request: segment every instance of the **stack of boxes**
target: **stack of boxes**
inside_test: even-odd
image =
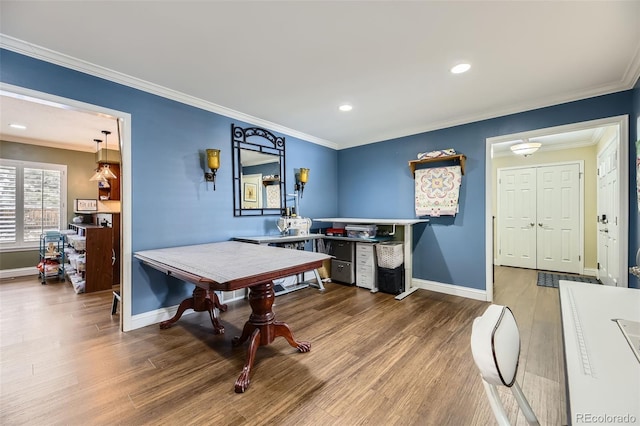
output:
[[[378,263],[378,287],[379,291],[396,295],[401,293],[404,289],[404,269],[403,265],[404,261],[403,244],[395,242],[376,243],[376,251]]]

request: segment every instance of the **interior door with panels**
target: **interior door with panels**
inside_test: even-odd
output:
[[[582,206],[580,182],[580,166],[577,162],[557,165],[502,169],[498,169],[498,260],[501,265],[573,273],[582,273],[581,220],[581,212]]]
[[[580,220],[580,188],[579,184],[580,174],[579,165],[574,163],[554,166],[537,167],[537,269],[575,273],[581,273]]]
[[[500,265],[536,269],[536,219],[535,215],[536,193],[536,169],[527,168],[525,169],[502,169],[498,170],[499,191],[498,196],[499,211],[498,215],[499,237],[499,244],[498,257]]]
[[[598,247],[597,251],[598,265],[598,278],[606,285],[617,286],[619,279],[619,271],[617,265],[618,254],[617,250],[619,229],[618,219],[619,215],[618,209],[620,192],[617,178],[618,174],[617,167],[617,147],[615,143],[610,143],[598,156],[598,204],[597,209],[598,213]]]

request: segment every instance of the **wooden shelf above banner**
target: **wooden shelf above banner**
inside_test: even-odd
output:
[[[462,154],[458,154],[454,155],[445,156],[430,158],[426,158],[418,160],[412,160],[408,162],[409,167],[414,178],[415,178],[415,171],[416,165],[423,164],[453,160],[454,161],[458,161],[460,165],[462,174],[465,175],[465,166],[466,156]]]

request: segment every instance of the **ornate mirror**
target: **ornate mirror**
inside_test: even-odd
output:
[[[233,176],[234,204],[234,216],[281,215],[285,193],[285,138],[276,136],[267,130],[255,127],[242,128],[232,124]]]

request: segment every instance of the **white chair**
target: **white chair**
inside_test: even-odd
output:
[[[530,425],[539,425],[538,420],[516,380],[520,348],[520,339],[518,327],[512,312],[508,307],[497,305],[490,305],[481,317],[475,319],[472,327],[471,342],[471,349],[475,363],[480,371],[484,387],[490,403],[492,410],[499,425],[506,426],[511,424],[507,416],[496,386],[505,386],[510,388],[516,400],[526,419]]]

